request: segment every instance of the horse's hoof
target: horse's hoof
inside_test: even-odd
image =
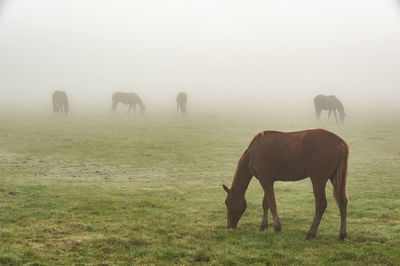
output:
[[[311,240],[309,239],[315,238],[316,235],[314,234],[308,234],[307,233],[306,240]]]
[[[280,232],[281,230],[281,225],[280,224],[275,226],[274,227],[274,231],[276,232]]]
[[[345,240],[343,239],[347,236],[346,232],[345,234],[340,234],[339,239],[341,240]]]
[[[267,229],[267,225],[261,225],[259,229],[260,232],[261,230],[261,232]]]

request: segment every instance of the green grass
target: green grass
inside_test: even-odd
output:
[[[225,193],[220,184],[230,185],[237,161],[255,134],[264,129],[290,131],[319,127],[312,116],[274,117],[267,113],[231,115],[193,114],[186,118],[171,114],[149,114],[145,117],[120,115],[72,115],[66,118],[35,113],[27,115],[17,114],[0,115],[0,264],[166,264],[277,264],[326,264],[353,265],[376,264],[394,265],[400,262],[400,125],[397,114],[368,117],[350,117],[345,126],[337,126],[332,122],[325,124],[326,128],[338,134],[348,142],[350,149],[348,184],[349,203],[348,212],[348,236],[345,241],[338,241],[340,222],[339,212],[332,196],[332,185],[327,185],[328,206],[315,239],[304,241],[314,214],[314,200],[309,179],[297,182],[278,182],[275,187],[282,232],[276,234],[271,227],[264,232],[257,231],[262,219],[262,189],[257,180],[253,179],[246,194],[248,207],[236,230],[226,229]]]

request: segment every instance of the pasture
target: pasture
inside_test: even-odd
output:
[[[237,162],[255,134],[262,130],[292,131],[320,127],[311,114],[285,118],[263,114],[224,114],[198,113],[184,117],[173,113],[169,114],[126,115],[122,114],[72,114],[68,117],[37,113],[27,114],[0,114],[0,264],[118,264],[223,264],[227,265],[242,264],[347,264],[359,265],[370,264],[396,265],[400,263],[400,122],[396,113],[371,116],[362,114],[350,116],[342,127],[337,125],[332,120],[323,126],[345,139],[350,149],[348,181],[348,237],[343,241],[338,240],[340,221],[339,211],[332,197],[332,186],[329,181],[326,189],[328,205],[315,239],[304,241],[314,215],[314,199],[309,179],[296,182],[276,182],[275,189],[278,210],[283,230],[276,234],[271,226],[264,232],[258,232],[262,219],[263,189],[254,177],[246,194],[248,207],[236,230],[226,229],[225,193],[220,185],[230,186]]]

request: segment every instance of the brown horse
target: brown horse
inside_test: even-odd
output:
[[[246,150],[240,158],[230,190],[223,184],[224,190],[228,193],[225,202],[227,209],[227,228],[236,228],[239,221],[247,206],[245,195],[250,180],[254,176],[258,179],[265,192],[263,201],[264,215],[260,230],[264,231],[267,227],[268,209],[270,209],[273,217],[275,231],[281,231],[281,225],[278,216],[273,186],[275,181],[297,181],[310,177],[312,183],[315,200],[315,216],[311,227],[307,235],[307,239],[315,237],[320,222],[327,205],[325,190],[326,184],[329,178],[333,185],[334,197],[339,207],[341,218],[340,239],[344,239],[346,235],[346,212],[348,199],[346,192],[346,188],[348,153],[348,147],[345,141],[331,132],[321,129],[315,129],[288,133],[272,131],[265,131],[255,136]]]
[[[68,114],[69,108],[68,98],[67,94],[63,91],[60,91],[58,90],[53,93],[52,98],[53,108],[53,112],[58,113],[64,114],[65,116]]]
[[[187,98],[187,94],[184,92],[180,92],[177,96],[176,100],[177,104],[177,112],[181,111],[180,112],[186,115],[187,111],[186,106]]]
[[[338,99],[333,95],[328,96],[322,95],[317,95],[314,99],[314,105],[317,119],[320,120],[320,115],[322,110],[329,110],[328,117],[329,119],[332,111],[333,111],[335,118],[336,122],[338,123],[337,115],[336,110],[338,110],[339,116],[339,118],[342,124],[344,123],[345,114],[343,105],[339,99]]]
[[[121,104],[129,105],[128,113],[128,115],[133,106],[134,111],[136,111],[136,105],[139,105],[142,115],[144,114],[145,108],[141,99],[138,95],[134,93],[117,92],[112,95],[112,112],[116,112],[117,107],[118,103],[123,103]]]

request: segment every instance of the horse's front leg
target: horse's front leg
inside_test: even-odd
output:
[[[268,194],[264,193],[263,205],[263,209],[264,211],[262,223],[259,230],[262,231],[263,231],[268,228],[268,213],[269,207],[268,202],[267,195]]]
[[[277,232],[281,231],[281,226],[277,211],[277,208],[275,198],[273,184],[274,186],[274,181],[270,178],[264,178],[260,177],[260,182],[265,192],[265,194],[267,198],[268,205],[272,215],[273,219],[274,227],[274,231]]]
[[[116,112],[117,105],[118,103],[117,102],[113,102],[111,110],[111,112]]]
[[[329,109],[328,115],[328,119],[330,119],[331,114],[332,110],[333,109]]]
[[[129,114],[132,108],[132,105],[129,105],[128,111],[128,115]]]

